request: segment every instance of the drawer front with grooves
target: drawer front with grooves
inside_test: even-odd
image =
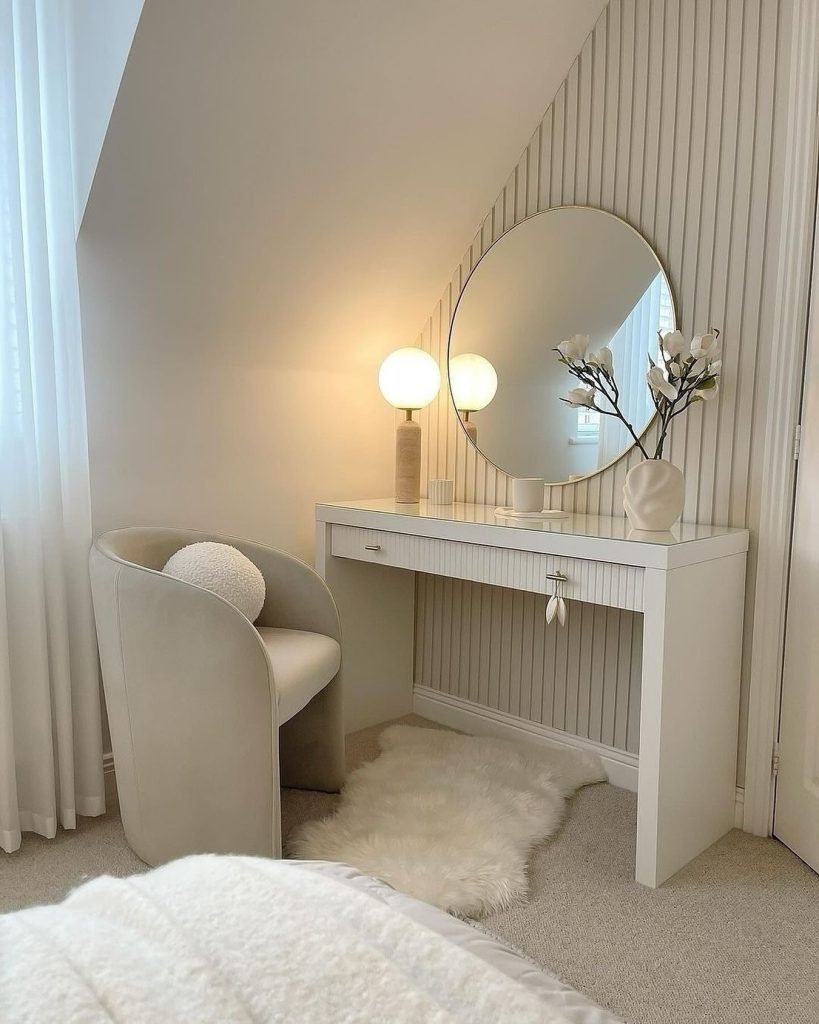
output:
[[[556,583],[546,576],[561,572],[566,578],[562,593],[568,599],[636,611],[643,611],[643,568],[612,563],[503,548],[333,524],[331,555],[525,591],[552,594]]]

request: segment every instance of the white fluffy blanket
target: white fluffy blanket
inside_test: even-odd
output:
[[[288,846],[295,857],[348,863],[410,895],[461,916],[475,916],[504,907],[527,892],[527,862],[533,845],[554,834],[563,816],[566,798],[580,786],[606,779],[599,757],[584,752],[461,735],[450,731],[395,725],[380,733],[381,756],[361,767],[348,778],[337,813],[323,820],[307,824]]]
[[[566,1018],[523,985],[366,892],[306,866],[248,858],[203,856],[183,859],[146,874],[118,881],[106,876],[83,885],[62,904],[0,916],[0,1020],[5,1024],[94,1024],[113,1021],[125,1024],[268,1022],[311,1024],[405,1024],[459,1022],[475,1024],[564,1022]]]

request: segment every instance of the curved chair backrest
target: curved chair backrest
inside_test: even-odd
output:
[[[224,542],[223,538],[197,531],[165,528],[129,528],[116,530],[105,534],[98,538],[95,544],[96,549],[107,556],[138,566],[160,572],[170,557],[182,547],[202,541]]]
[[[127,840],[138,855],[152,865],[195,851],[275,855],[280,848],[278,772],[278,724],[269,659],[256,629],[237,609],[213,593],[161,573],[163,565],[177,549],[200,540],[225,541],[253,555],[256,546],[193,531],[147,528],[115,531],[98,538],[90,554],[90,569],[103,679],[113,747],[121,812]]]

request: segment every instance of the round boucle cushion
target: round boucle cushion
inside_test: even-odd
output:
[[[243,554],[233,546],[214,542],[198,542],[179,549],[165,564],[163,572],[184,581],[214,592],[232,604],[252,622],[259,616],[265,600],[265,581],[259,569]]]

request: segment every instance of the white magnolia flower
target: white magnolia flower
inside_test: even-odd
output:
[[[720,359],[714,361],[709,364],[709,372],[716,374],[720,374],[722,365],[722,360]]]
[[[586,354],[590,340],[588,335],[575,334],[572,337],[561,342],[557,347],[558,352],[566,359],[570,362],[583,360]]]
[[[576,387],[569,390],[566,396],[566,400],[573,406],[586,406],[590,408],[595,408],[595,393],[594,389],[582,387]]]
[[[688,344],[680,330],[671,331],[663,332],[662,337],[662,348],[669,358],[673,358],[682,354],[688,348]]]
[[[611,375],[613,368],[613,355],[610,348],[606,346],[589,356],[587,360],[591,365],[597,366],[604,370],[607,374]]]
[[[712,333],[701,335],[697,335],[692,339],[690,350],[691,354],[696,361],[701,358],[714,359],[718,353],[717,340],[716,335]]]
[[[673,385],[669,383],[660,367],[656,366],[652,366],[648,371],[646,377],[648,385],[655,393],[661,394],[668,399],[672,401],[678,397],[678,390]]]

